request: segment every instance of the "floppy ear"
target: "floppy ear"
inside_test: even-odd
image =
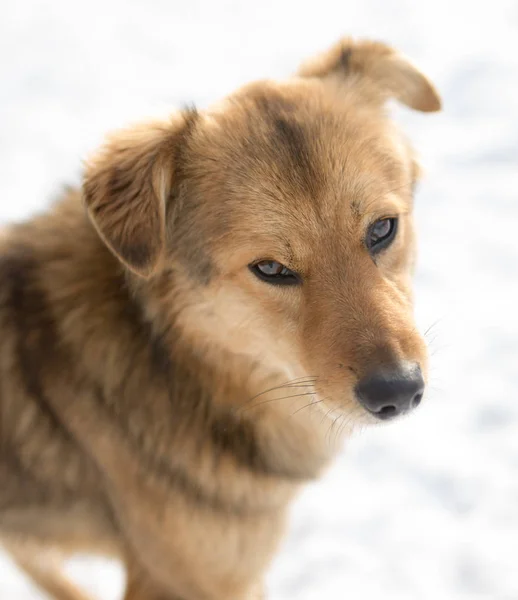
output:
[[[330,75],[341,75],[345,78],[351,75],[367,78],[377,87],[384,97],[394,97],[404,104],[416,110],[427,112],[433,112],[441,109],[441,101],[439,95],[432,84],[410,61],[390,47],[380,42],[362,41],[355,42],[349,38],[344,38],[329,50],[316,58],[303,65],[299,71],[299,76],[324,78]]]
[[[144,124],[113,135],[93,159],[87,162],[83,186],[83,199],[91,220],[105,244],[127,267],[140,276],[149,277],[159,266],[165,247],[165,223],[166,205],[178,173],[180,150],[193,114],[176,116],[171,122]]]

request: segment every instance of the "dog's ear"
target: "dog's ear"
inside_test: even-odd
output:
[[[191,112],[177,115],[171,121],[145,124],[114,134],[103,147],[86,165],[83,187],[83,199],[91,220],[105,244],[130,270],[143,277],[148,277],[155,272],[161,261],[165,247],[165,226],[166,206],[179,171],[179,163],[187,132],[192,125],[195,115]]]
[[[440,110],[441,106],[440,96],[432,84],[410,61],[390,47],[380,42],[364,41],[356,42],[346,37],[336,44],[328,51],[303,65],[299,71],[298,76],[324,78],[333,75],[346,77],[366,78],[379,89],[381,100],[391,96],[413,109],[425,112],[432,112]]]

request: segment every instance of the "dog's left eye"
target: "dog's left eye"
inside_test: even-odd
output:
[[[397,229],[398,219],[393,217],[394,218],[388,218],[380,219],[371,225],[368,231],[366,242],[367,247],[372,254],[375,254],[389,246],[396,234]]]
[[[249,266],[252,272],[260,279],[266,282],[279,285],[292,285],[300,283],[300,279],[297,274],[280,263],[272,260],[264,260],[259,262],[254,263]]]

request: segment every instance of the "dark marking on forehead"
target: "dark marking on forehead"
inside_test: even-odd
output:
[[[254,101],[257,107],[263,115],[268,117],[271,120],[279,116],[293,114],[296,109],[296,104],[292,101],[278,94],[272,93],[269,94],[265,93],[258,94],[254,97]]]
[[[322,180],[318,173],[316,152],[312,147],[312,141],[319,134],[314,122],[308,121],[306,116],[304,120],[297,116],[297,107],[296,103],[277,94],[270,95],[262,94],[255,98],[256,105],[269,130],[270,147],[274,160],[281,162],[286,179],[295,184],[300,188],[314,193]]]
[[[277,117],[273,123],[275,135],[274,140],[283,145],[288,152],[288,156],[292,159],[292,165],[301,177],[308,182],[315,176],[313,162],[311,159],[307,136],[302,126],[295,121],[290,121],[282,117]]]
[[[348,47],[343,47],[340,54],[340,66],[344,71],[348,71],[349,69],[351,56],[352,54],[352,48]]]

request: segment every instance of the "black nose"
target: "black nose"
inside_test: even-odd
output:
[[[381,419],[389,419],[409,411],[417,406],[421,401],[424,390],[424,382],[419,366],[413,366],[409,368],[401,368],[384,371],[374,372],[360,380],[356,387],[356,394],[359,401],[369,412]]]

